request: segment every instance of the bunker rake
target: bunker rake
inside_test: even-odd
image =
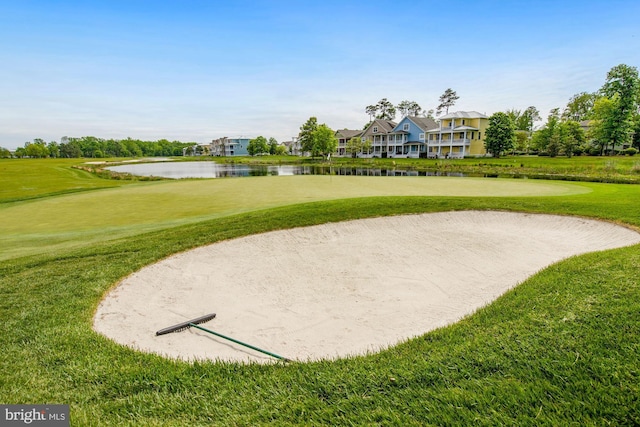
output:
[[[215,318],[217,314],[212,313],[207,315],[203,316],[162,329],[156,332],[156,336],[162,335],[175,332],[179,332],[193,327],[243,346],[268,355],[280,360],[287,362],[291,362],[291,360],[271,352],[259,348],[211,330],[200,326],[199,325]]]

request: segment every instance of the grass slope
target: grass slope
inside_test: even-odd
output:
[[[0,166],[0,204],[14,201],[44,197],[53,195],[120,186],[128,184],[128,182],[102,179],[86,171],[73,168],[71,167],[87,161],[83,159],[0,159]]]
[[[121,278],[154,261],[183,250],[224,239],[277,229],[373,216],[460,209],[496,209],[581,215],[619,221],[640,228],[640,187],[597,184],[581,184],[591,192],[557,197],[368,197],[297,204],[237,214],[128,237],[97,242],[78,249],[67,248],[55,254],[40,254],[0,261],[0,349],[0,403],[69,403],[73,425],[484,425],[632,425],[640,423],[640,319],[639,246],[571,258],[542,271],[479,312],[457,324],[430,333],[378,354],[336,361],[281,365],[244,365],[204,362],[191,364],[167,360],[122,347],[91,331],[92,315],[102,295]]]

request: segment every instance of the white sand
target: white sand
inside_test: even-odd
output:
[[[213,312],[218,316],[202,326],[291,359],[310,360],[338,357],[375,351],[456,321],[490,302],[534,273],[555,262],[574,255],[640,243],[640,233],[609,223],[572,217],[495,212],[463,211],[369,219],[272,232],[218,243],[179,254],[144,268],[122,281],[101,303],[94,318],[95,330],[124,345],[174,358],[270,362],[273,358],[193,328],[179,333],[155,336],[156,330]]]

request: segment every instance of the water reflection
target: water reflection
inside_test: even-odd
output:
[[[206,162],[172,162],[152,163],[130,164],[110,167],[106,169],[116,172],[127,173],[138,176],[159,177],[175,179],[186,178],[212,178],[235,177],[270,176],[307,175],[381,176],[445,176],[464,177],[470,175],[456,172],[419,171],[384,168],[348,167],[285,165],[272,166],[223,164],[208,161]]]

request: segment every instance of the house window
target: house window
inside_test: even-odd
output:
[[[376,126],[374,126],[372,130],[374,132],[372,133],[377,133],[378,131],[378,127]]]
[[[361,137],[361,142],[365,142],[366,140],[366,138],[365,137]]]
[[[425,135],[424,133],[420,133],[419,136],[419,140],[424,141],[425,139]]]
[[[462,125],[465,125],[465,121],[464,118],[462,121]]]
[[[410,127],[411,126],[407,123],[406,122],[403,126],[403,131],[409,131]]]
[[[479,132],[478,135],[478,139],[481,139],[481,132]]]

